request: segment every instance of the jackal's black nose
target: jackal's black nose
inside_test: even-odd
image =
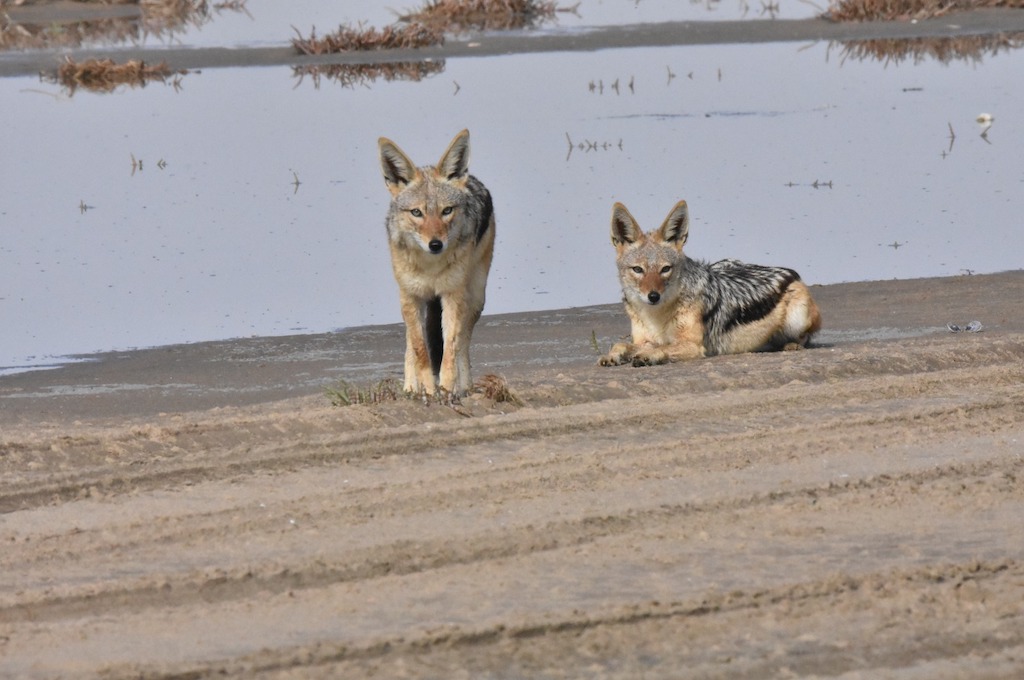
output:
[[[651,305],[652,304],[656,304],[660,299],[660,294],[656,291],[652,291],[648,293],[647,297]]]
[[[428,244],[429,252],[436,254],[441,252],[444,248],[444,244],[441,240],[437,239],[432,239]]]

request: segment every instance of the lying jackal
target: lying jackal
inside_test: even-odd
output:
[[[459,395],[467,394],[471,385],[469,347],[473,329],[484,307],[486,283],[493,254],[495,223],[491,196],[482,183],[468,173],[469,132],[465,129],[456,136],[435,167],[418,167],[389,139],[379,138],[379,152],[385,183],[392,196],[386,223],[394,274],[399,287],[401,308],[406,327],[404,386],[405,391],[434,393],[437,388]]]
[[[687,257],[682,250],[688,236],[688,209],[685,201],[678,202],[659,229],[645,234],[623,204],[614,204],[610,237],[617,252],[617,263],[626,311],[631,321],[632,342],[617,343],[598,363],[607,366],[631,363],[635,366],[650,365],[720,354],[740,353],[766,349],[792,349],[803,347],[822,324],[819,310],[798,274],[791,269],[747,264],[731,258],[710,264]]]

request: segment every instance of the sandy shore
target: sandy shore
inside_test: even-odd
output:
[[[334,334],[210,343],[115,354],[61,369],[0,378],[0,677],[328,677],[563,678],[770,677],[1016,678],[1024,668],[1024,323],[1024,271],[994,275],[813,287],[827,323],[816,348],[800,352],[735,356],[646,369],[596,367],[591,332],[602,348],[629,329],[620,305],[484,318],[474,351],[476,373],[502,373],[523,405],[495,404],[477,395],[457,408],[405,400],[372,406],[331,407],[321,390],[340,376],[363,382],[400,373],[401,329],[395,325]],[[981,333],[950,333],[944,325],[978,319],[986,326]]]

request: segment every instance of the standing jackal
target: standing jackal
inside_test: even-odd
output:
[[[645,234],[622,203],[613,206],[611,238],[617,252],[617,263],[626,311],[631,321],[632,342],[617,343],[598,363],[607,366],[631,363],[636,367],[722,354],[740,353],[766,349],[796,349],[804,346],[821,325],[820,313],[800,275],[791,269],[747,264],[731,258],[710,264],[687,257],[682,250],[688,236],[688,209],[685,201],[678,202],[659,229]]]
[[[469,347],[473,329],[484,307],[486,283],[493,254],[495,223],[491,196],[482,183],[468,173],[469,131],[465,130],[457,134],[435,167],[418,167],[389,139],[379,138],[379,152],[385,183],[392,196],[386,223],[394,274],[399,287],[401,310],[406,327],[404,386],[405,391],[433,393],[438,388],[459,395],[467,394],[471,385]]]

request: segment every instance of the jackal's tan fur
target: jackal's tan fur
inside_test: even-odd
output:
[[[688,236],[689,216],[686,201],[679,201],[659,228],[646,235],[622,203],[613,206],[611,237],[617,253],[617,263],[626,311],[631,321],[632,341],[617,343],[598,363],[608,366],[631,363],[635,366],[658,364],[720,354],[740,353],[768,349],[793,349],[803,347],[820,328],[822,319],[809,291],[795,270],[747,264],[736,260],[724,260],[710,264],[689,258],[682,250]]]
[[[385,183],[392,196],[386,223],[394,274],[399,287],[401,309],[406,328],[404,387],[407,392],[434,392],[437,388],[459,395],[467,393],[472,385],[469,348],[473,330],[484,306],[486,284],[493,254],[495,227],[492,199],[484,184],[468,173],[469,132],[465,129],[455,137],[436,166],[417,167],[392,141],[382,137],[378,144]]]

